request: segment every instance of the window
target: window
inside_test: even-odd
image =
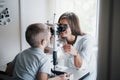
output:
[[[52,15],[55,13],[56,14],[55,21],[56,23],[60,15],[64,13],[65,12],[72,11],[70,12],[75,12],[78,16],[80,21],[80,25],[82,29],[83,32],[91,34],[93,37],[96,37],[97,33],[97,25],[96,23],[97,19],[96,15],[97,17],[96,13],[97,15],[97,0],[50,0],[48,4],[49,4],[48,6],[49,10],[48,8],[49,13],[47,14]],[[53,16],[49,16],[48,18],[50,21],[51,23],[53,19]]]

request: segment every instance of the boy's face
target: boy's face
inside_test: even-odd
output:
[[[48,36],[46,39],[46,46],[44,47],[48,47],[50,44],[50,39],[51,35],[50,30],[47,36]]]

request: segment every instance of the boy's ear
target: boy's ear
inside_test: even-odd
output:
[[[46,44],[46,40],[44,39],[42,40],[41,41],[41,45],[45,45]]]

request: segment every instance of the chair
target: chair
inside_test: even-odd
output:
[[[9,62],[8,64],[7,62],[7,67],[5,71],[0,71],[0,80],[13,80],[12,75],[13,70],[13,66],[11,62]]]

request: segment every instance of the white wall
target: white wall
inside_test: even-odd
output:
[[[3,4],[4,7],[0,7],[0,11],[1,10],[5,8],[8,8],[10,17],[11,22],[10,20],[9,24],[8,22],[7,25],[0,25],[0,70],[5,70],[6,63],[12,60],[13,60],[13,59],[15,56],[20,50],[20,34],[19,19],[19,1],[17,0],[0,0],[0,1],[4,1],[0,3],[1,6]]]
[[[25,31],[27,26],[32,23],[36,23],[41,22],[46,23],[47,21],[47,17],[46,17],[48,12],[47,11],[47,0],[20,0],[20,2],[21,6],[20,4],[21,8],[20,6],[21,12],[21,36],[22,46],[22,50],[23,50],[29,47],[29,46],[26,41],[25,38]]]
[[[49,10],[47,9],[48,5],[46,4],[49,4],[48,0],[0,0],[1,1],[5,1],[6,5],[4,5],[11,9],[10,10],[11,14],[10,12],[11,21],[8,25],[4,26],[1,26],[0,24],[0,70],[5,70],[6,66],[6,63],[10,62],[9,61],[13,60],[17,53],[29,47],[29,46],[26,41],[25,38],[25,31],[27,26],[33,23],[40,23],[38,22],[46,23],[49,16]]]

